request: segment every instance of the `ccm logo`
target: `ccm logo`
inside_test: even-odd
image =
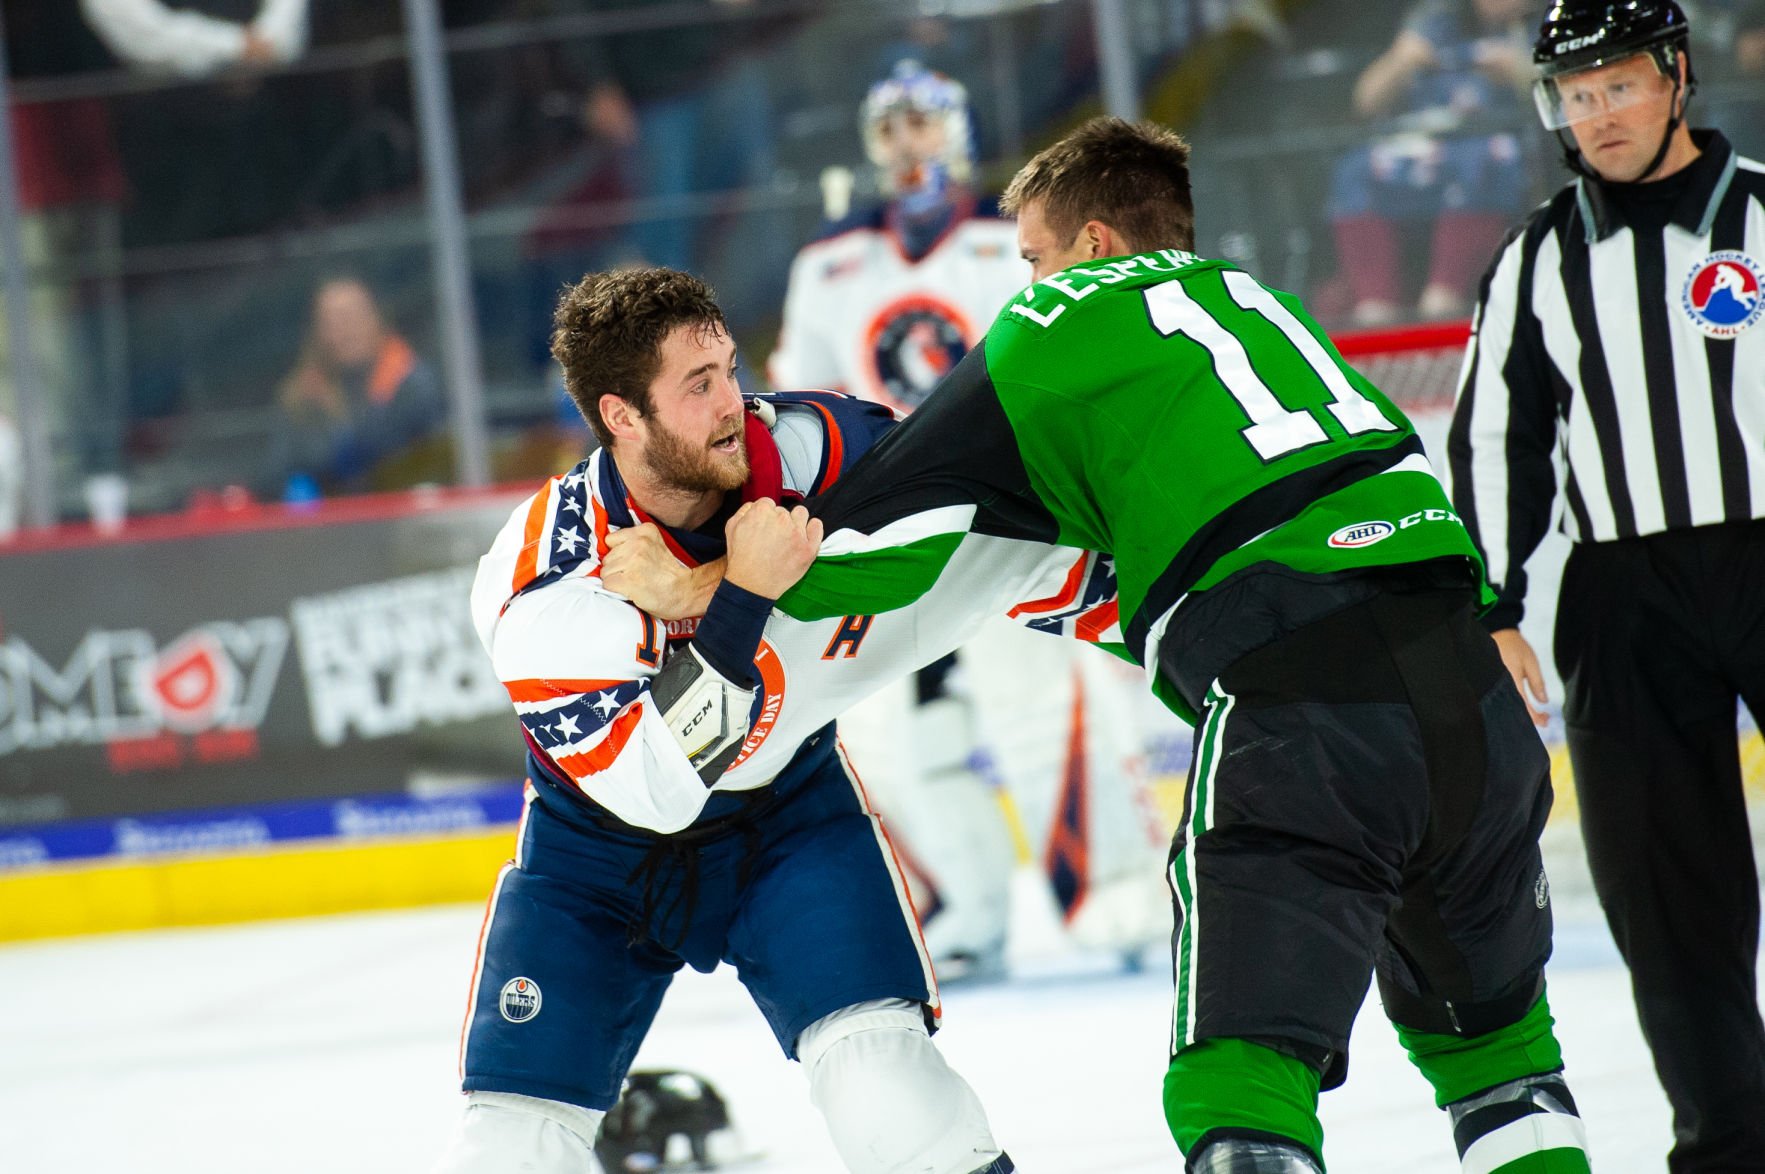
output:
[[[1555,52],[1559,55],[1575,51],[1600,42],[1606,37],[1607,30],[1603,28],[1594,33],[1587,35],[1570,39],[1558,44]]]
[[[1460,522],[1458,515],[1450,510],[1436,509],[1426,509],[1407,516],[1400,520],[1398,528],[1405,529],[1424,522]]]
[[[712,713],[715,703],[715,698],[707,698],[699,710],[688,719],[681,728],[680,732],[682,737],[691,735],[699,723]]]
[[[1359,523],[1343,527],[1331,535],[1328,540],[1328,546],[1335,548],[1359,548],[1372,545],[1392,535],[1398,528],[1391,523],[1381,520]]]

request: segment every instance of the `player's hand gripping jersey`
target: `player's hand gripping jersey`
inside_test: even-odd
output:
[[[1019,258],[1013,225],[990,213],[990,206],[959,210],[947,230],[922,258],[909,258],[884,208],[836,228],[826,237],[802,248],[792,266],[778,348],[768,362],[768,376],[775,387],[831,387],[907,412],[915,409],[981,336],[1000,307],[1029,282],[1029,267]]]
[[[704,772],[693,758],[698,733],[667,717],[650,685],[695,633],[697,620],[661,623],[602,586],[598,572],[609,532],[651,520],[632,501],[604,449],[546,486],[515,511],[480,564],[472,594],[473,621],[521,720],[542,802],[577,792],[625,823],[663,833],[677,832],[695,821],[712,791],[753,789],[771,782],[809,738],[859,698],[952,650],[985,618],[1024,605],[1023,619],[1097,640],[1116,639],[1114,583],[1106,561],[1093,554],[995,536],[951,535],[943,579],[913,606],[881,615],[855,613],[801,620],[774,613],[754,661],[759,683],[734,716],[740,751],[723,773]],[[742,496],[795,502],[832,486],[894,421],[888,410],[839,394],[793,393],[753,398],[746,434],[753,472]],[[672,549],[689,566],[723,554],[722,537],[663,527]]]
[[[1268,289],[1229,263],[1165,250],[1069,268],[1022,291],[934,396],[814,506],[829,534],[810,572],[779,601],[780,610],[803,621],[846,612],[880,613],[909,604],[950,574],[965,534],[986,534],[1068,544],[1113,554],[1128,655],[1153,666],[1165,631],[1185,606],[1241,569],[1270,566],[1310,576],[1441,558],[1478,559],[1404,415],[1344,361],[1294,298]],[[1166,704],[1193,721],[1200,690],[1159,672],[1153,687]]]

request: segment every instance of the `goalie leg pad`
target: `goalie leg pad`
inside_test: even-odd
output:
[[[994,1139],[976,1093],[948,1065],[927,1034],[921,1007],[907,1000],[893,999],[862,1002],[824,1017],[807,1028],[797,1040],[797,1052],[808,1076],[812,1103],[823,1116],[846,1169],[854,1174],[963,1174],[1011,1168]]]
[[[476,1091],[467,1094],[467,1105],[447,1152],[430,1174],[505,1174],[513,1170],[542,1174],[600,1174],[601,1169],[593,1155],[593,1142],[605,1113],[551,1100],[507,1093]]]

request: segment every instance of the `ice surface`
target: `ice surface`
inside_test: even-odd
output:
[[[0,1169],[10,1174],[249,1174],[423,1171],[436,1155],[459,1109],[454,1074],[460,1019],[482,912],[477,908],[448,908],[49,942],[0,949]],[[979,1091],[998,1134],[1026,1174],[1168,1174],[1180,1168],[1159,1108],[1169,1017],[1169,966],[1155,948],[1143,973],[1125,974],[1111,958],[1064,953],[1043,936],[1034,949],[1014,945],[1015,978],[995,986],[947,991],[942,1048]],[[1624,974],[1602,925],[1572,884],[1563,884],[1557,955],[1549,978],[1574,1091],[1588,1121],[1599,1171],[1659,1171],[1669,1139],[1668,1117],[1632,1013]],[[728,969],[709,977],[688,973],[675,983],[638,1063],[697,1070],[721,1087],[749,1144],[765,1153],[752,1174],[832,1174],[840,1169],[794,1064],[785,1061]],[[1324,1096],[1328,1159],[1337,1174],[1448,1174],[1456,1169],[1446,1125],[1373,1003],[1360,1020],[1347,1087]],[[1018,923],[1041,916],[1033,901],[1019,901]],[[1032,925],[1016,939],[1036,941],[1044,927]]]

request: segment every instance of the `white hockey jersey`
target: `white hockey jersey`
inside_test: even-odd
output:
[[[746,740],[733,766],[707,788],[651,699],[648,686],[670,653],[692,637],[697,620],[661,623],[601,585],[598,568],[612,530],[652,520],[628,497],[611,456],[603,450],[546,485],[514,511],[479,566],[470,601],[475,628],[515,706],[531,753],[561,786],[566,783],[627,824],[669,834],[694,822],[713,790],[748,790],[767,784],[790,762],[803,741],[860,698],[953,650],[988,616],[1010,613],[1039,629],[1095,641],[1120,641],[1111,562],[1086,551],[972,534],[966,536],[937,585],[914,605],[881,614],[798,621],[774,611],[755,659],[759,681]],[[753,474],[747,496],[807,497],[831,485],[891,423],[879,409],[847,397],[820,392],[753,397],[752,408],[767,427],[748,429]],[[721,539],[663,528],[672,550],[688,563],[721,555]]]
[[[906,412],[918,406],[969,348],[981,338],[1001,308],[1031,282],[1029,265],[1020,258],[1013,224],[971,208],[960,214],[922,259],[910,260],[884,209],[836,228],[829,236],[803,247],[792,264],[779,343],[767,366],[772,385],[779,388],[830,387]]]

